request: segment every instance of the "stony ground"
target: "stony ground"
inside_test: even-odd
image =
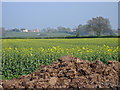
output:
[[[110,61],[106,64],[104,64],[100,61],[98,60],[94,60],[96,61],[91,62],[87,60],[80,60],[80,59],[76,57],[72,57],[71,55],[68,55],[60,58],[55,62],[50,65],[47,66],[43,65],[40,67],[38,71],[34,72],[33,73],[28,75],[24,75],[18,78],[19,79],[14,78],[11,80],[2,80],[1,88],[106,88],[119,87],[119,76],[118,74],[120,70],[118,67],[120,64],[120,62],[116,61]]]

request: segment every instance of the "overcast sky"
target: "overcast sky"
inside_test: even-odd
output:
[[[115,29],[119,28],[118,27],[118,3],[116,2],[55,2],[57,3],[53,2],[3,2],[2,5],[2,21],[3,27],[7,28],[5,29],[11,28],[9,29],[16,28],[24,28],[33,29],[37,28],[42,29],[42,28],[51,27],[55,28],[59,26],[69,27],[72,28],[79,25],[80,24],[86,24],[88,20],[89,20],[94,17],[101,16],[110,20],[112,28]]]

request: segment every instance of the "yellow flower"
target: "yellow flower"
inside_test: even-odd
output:
[[[10,48],[9,48],[10,50],[12,49]]]
[[[116,49],[120,49],[118,45]]]
[[[43,52],[44,50],[45,49],[40,50]]]
[[[85,49],[83,46],[83,51]]]
[[[54,50],[56,50],[56,47],[53,46]]]
[[[106,47],[109,48],[109,46]]]
[[[29,49],[32,50],[32,48]]]
[[[89,50],[85,51],[88,52],[89,52]]]
[[[79,48],[78,53],[80,50]]]
[[[17,48],[14,49],[17,50]]]
[[[33,55],[31,54],[30,54],[31,56]]]
[[[110,49],[108,49],[108,51],[113,51]]]

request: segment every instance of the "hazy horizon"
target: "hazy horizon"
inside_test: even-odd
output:
[[[3,2],[2,5],[2,26],[6,28],[6,29],[11,28],[9,29],[16,28],[23,28],[34,29],[38,28],[40,29],[48,27],[55,28],[59,26],[74,28],[74,27],[79,25],[80,24],[86,25],[84,24],[86,24],[88,20],[92,19],[94,17],[101,16],[109,19],[113,30],[118,28],[118,3],[116,2]]]

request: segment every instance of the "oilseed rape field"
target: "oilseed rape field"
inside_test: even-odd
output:
[[[57,60],[59,57],[67,55],[72,55],[73,57],[77,57],[83,60],[90,60],[88,61],[100,60],[104,63],[108,63],[106,62],[110,60],[118,61],[119,57],[118,56],[120,50],[119,49],[118,42],[118,38],[87,38],[82,39],[3,39],[2,42],[2,64],[1,62],[2,68],[2,74],[4,78],[9,79],[16,77],[16,78],[22,75],[26,75],[31,73],[38,69],[42,64],[48,65]]]

